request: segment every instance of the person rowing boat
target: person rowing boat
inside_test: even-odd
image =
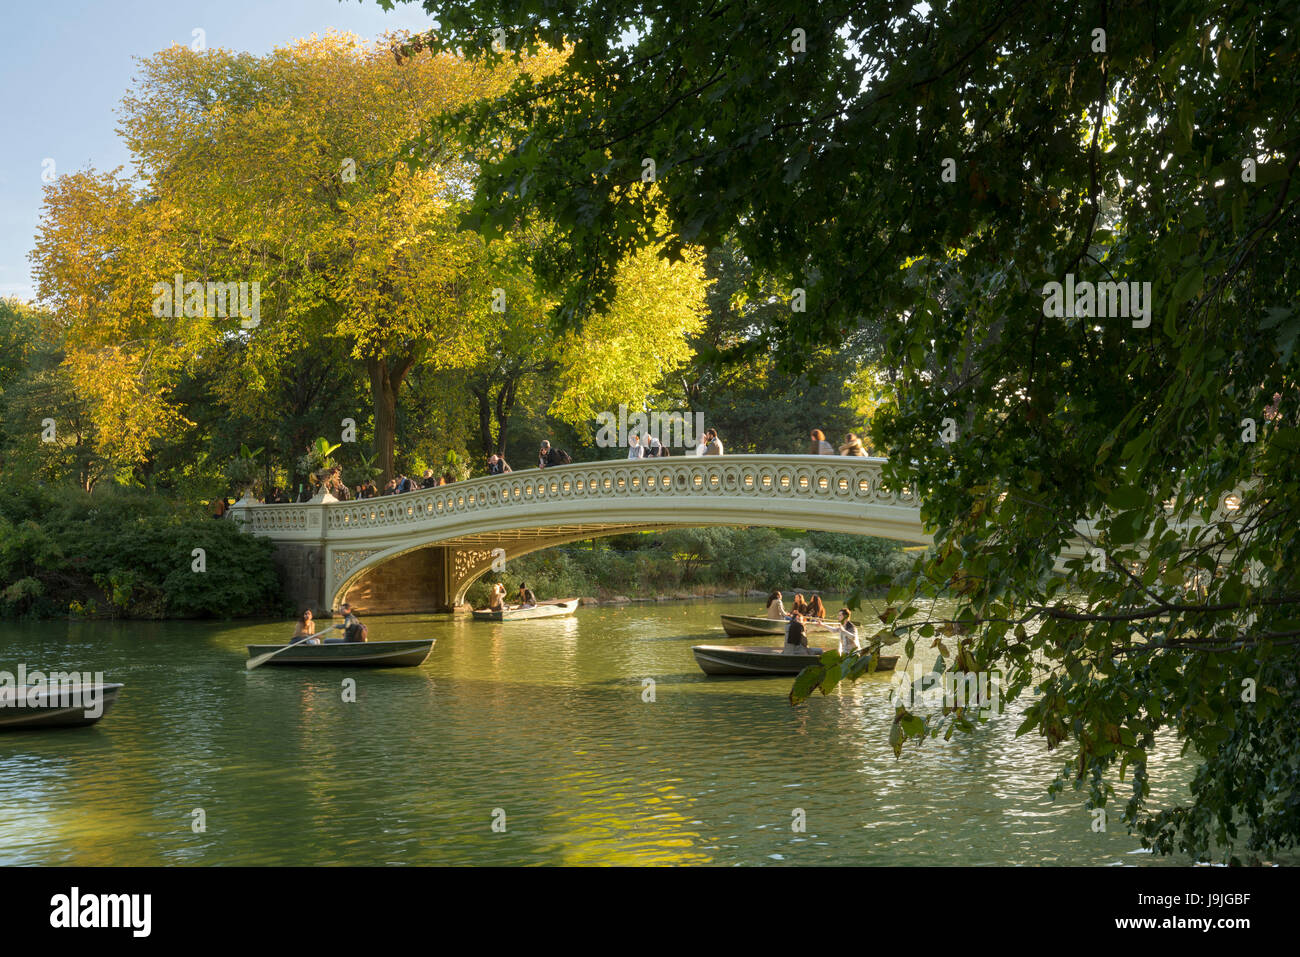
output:
[[[344,631],[344,637],[340,639],[334,638],[324,640],[328,643],[347,642],[366,642],[368,638],[368,629],[359,619],[353,607],[348,602],[339,607],[344,616],[344,623],[332,625],[333,629],[340,629]]]
[[[837,625],[819,621],[821,627],[827,630],[838,632],[840,639],[840,656],[846,656],[860,650],[857,627],[851,620],[851,612],[846,608],[842,608],[839,612],[839,620]]]

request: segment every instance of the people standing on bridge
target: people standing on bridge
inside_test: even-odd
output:
[[[532,590],[528,588],[524,582],[521,581],[517,595],[518,602],[523,607],[534,607],[537,603],[536,598]]]
[[[646,437],[645,448],[645,457],[660,457],[664,452],[664,447],[657,436],[652,432]]]
[[[421,489],[429,489],[437,486],[437,480],[431,468],[425,468],[420,485]]]
[[[839,454],[847,456],[866,456],[866,452],[858,436],[853,433],[847,433],[844,437],[844,443],[839,448]]]
[[[539,469],[569,464],[573,461],[570,455],[564,450],[552,447],[548,440],[543,440],[539,449]]]
[[[807,646],[806,630],[803,616],[798,613],[793,613],[790,618],[789,625],[786,632],[785,643],[782,651],[786,654],[802,654],[807,653]]]
[[[340,500],[347,500],[351,497],[349,489],[342,480],[342,471],[341,467],[335,467],[331,472],[328,480],[327,489],[331,495]]]
[[[333,629],[340,629],[344,631],[343,642],[364,642],[368,640],[368,635],[366,627],[360,620],[354,608],[348,602],[340,606],[340,610],[344,615],[344,623],[332,625]]]
[[[499,475],[511,472],[512,470],[502,455],[492,454],[487,458],[487,474],[492,475]]]
[[[629,439],[629,445],[627,458],[631,460],[643,458],[645,453],[644,447],[640,444],[640,440],[637,433],[632,433]]]
[[[835,450],[825,438],[824,433],[819,429],[813,429],[810,435],[811,443],[810,454],[817,455],[831,455],[835,454]]]
[[[720,456],[724,454],[723,446],[715,430],[711,428],[705,432],[706,440],[703,453],[705,455],[716,455]]]
[[[781,620],[787,618],[788,613],[784,607],[782,599],[782,593],[778,590],[771,592],[767,600],[766,617],[771,620]]]

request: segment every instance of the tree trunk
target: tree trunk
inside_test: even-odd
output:
[[[370,378],[375,422],[374,449],[378,466],[382,469],[384,483],[395,477],[395,444],[397,395],[405,375],[413,362],[413,358],[400,361],[396,369],[390,370],[385,358],[373,358],[366,361]]]
[[[485,458],[493,453],[492,426],[492,415],[488,387],[485,383],[483,386],[474,385],[469,388],[476,400],[478,413],[480,446],[482,453]]]
[[[517,379],[511,376],[503,384],[497,396],[496,409],[496,414],[498,426],[498,436],[495,452],[504,458],[506,449],[506,438],[508,423],[515,404]]]

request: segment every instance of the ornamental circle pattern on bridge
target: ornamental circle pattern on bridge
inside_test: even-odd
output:
[[[480,511],[551,502],[607,501],[651,497],[750,497],[843,505],[885,505],[917,510],[918,500],[910,490],[894,491],[884,486],[881,459],[839,457],[750,455],[725,457],[687,457],[665,461],[603,461],[481,477],[445,486],[373,499],[278,505],[236,505],[237,516],[249,532],[273,536],[318,529],[322,532],[402,527]]]
[[[329,530],[398,526],[478,510],[554,501],[602,500],[647,496],[749,496],[809,499],[841,503],[881,504],[915,508],[917,503],[910,491],[894,492],[883,486],[880,460],[764,461],[758,456],[739,460],[723,458],[669,463],[649,462],[589,463],[487,477],[396,496],[327,504],[325,526]],[[261,531],[261,524],[254,520],[253,531]]]

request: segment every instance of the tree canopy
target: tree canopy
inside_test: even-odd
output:
[[[614,265],[636,248],[736,242],[758,277],[790,296],[771,333],[791,364],[854,333],[865,317],[885,330],[882,364],[893,388],[874,423],[873,439],[891,458],[889,481],[916,486],[937,537],[921,569],[897,589],[881,638],[940,645],[960,671],[1008,670],[1011,691],[1037,691],[1023,729],[1066,751],[1063,775],[1099,806],[1122,794],[1124,819],[1158,850],[1264,858],[1300,839],[1297,654],[1300,631],[1297,339],[1298,36],[1292,13],[1242,0],[1188,2],[967,0],[932,5],[766,1],[733,5],[425,0],[438,26],[423,42],[496,63],[549,47],[569,54],[555,74],[430,122],[431,140],[452,131],[490,145],[468,220],[490,236],[522,218],[541,217],[559,228],[535,262],[558,299],[557,320],[574,327],[612,294]],[[1150,808],[1147,753],[1159,732],[1177,734],[1201,758],[1188,803]],[[896,743],[973,726],[961,708],[923,717],[898,710]],[[1058,574],[1054,559],[1092,517],[1094,558]],[[953,620],[928,621],[920,601],[942,590],[960,599]],[[667,221],[633,188],[652,169]],[[863,664],[829,663],[823,689]]]

